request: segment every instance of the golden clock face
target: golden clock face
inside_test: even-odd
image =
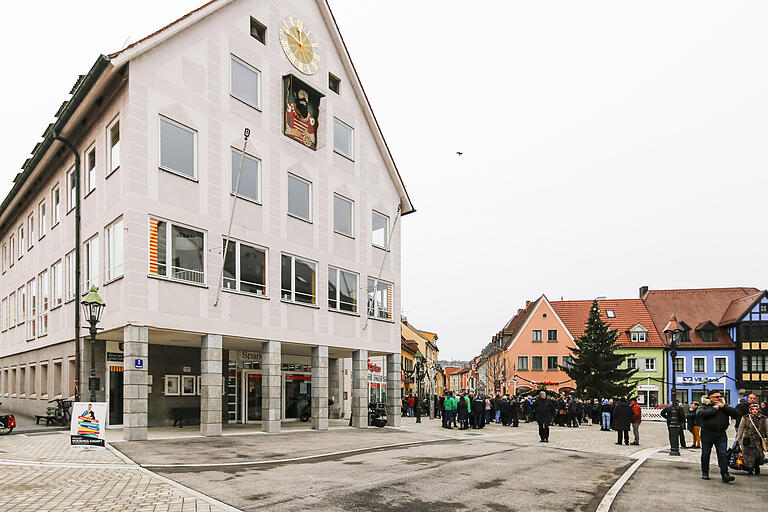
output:
[[[280,37],[281,45],[287,57],[294,66],[304,74],[311,75],[317,72],[319,68],[319,57],[318,46],[315,38],[301,20],[293,17],[288,17],[282,20],[279,33]]]

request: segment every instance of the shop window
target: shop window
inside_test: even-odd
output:
[[[261,248],[245,244],[236,240],[225,240],[221,241],[226,250],[226,256],[224,265],[223,288],[227,290],[237,291],[261,296],[266,295],[266,250]]]
[[[149,257],[149,275],[187,283],[205,284],[205,236],[203,232],[168,221],[150,218]]]
[[[316,305],[316,270],[317,266],[316,262],[304,259],[291,255],[282,254],[281,257],[281,298],[287,301],[312,305]]]
[[[372,318],[390,320],[392,319],[393,284],[385,281],[369,277],[368,280],[368,316]]]
[[[231,148],[231,193],[245,199],[260,203],[260,182],[261,162],[259,159],[243,153],[235,148]]]
[[[328,308],[332,310],[343,311],[354,313],[358,312],[357,301],[358,275],[354,273],[341,269],[333,267],[329,267],[328,282]]]

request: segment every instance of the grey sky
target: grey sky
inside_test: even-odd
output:
[[[524,302],[546,292],[549,298],[635,297],[640,284],[656,288],[746,285],[765,288],[763,255],[768,247],[763,227],[768,141],[768,33],[764,28],[768,5],[761,2],[668,1],[430,2],[330,0],[340,28],[418,212],[403,219],[403,308],[416,327],[438,332],[442,358],[468,358],[475,354]],[[5,70],[0,99],[0,192],[3,196],[79,74],[87,71],[100,53],[108,53],[151,32],[204,2],[200,0],[110,2],[98,1],[59,2],[11,2],[0,20],[0,53]]]

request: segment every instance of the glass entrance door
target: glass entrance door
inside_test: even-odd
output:
[[[243,402],[245,410],[244,414],[245,422],[250,422],[261,421],[262,417],[261,411],[262,403],[262,376],[260,373],[245,371],[243,372]]]
[[[285,374],[284,413],[284,418],[298,418],[304,407],[310,403],[311,393],[311,375],[291,374]]]

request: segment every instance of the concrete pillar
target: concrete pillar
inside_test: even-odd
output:
[[[368,372],[367,363],[368,355],[367,350],[359,350],[352,353],[352,413],[352,426],[358,428],[367,428],[368,424],[368,399],[369,395],[368,382]]]
[[[201,337],[201,368],[200,431],[203,436],[221,436],[222,428],[222,339],[221,335],[208,334]]]
[[[279,433],[281,428],[281,389],[282,385],[281,362],[281,343],[278,341],[267,341],[262,344],[262,360],[261,364],[262,372],[262,431],[270,433]]]
[[[401,423],[401,354],[388,354],[386,358],[386,366],[387,392],[386,407],[388,426],[399,427]]]
[[[144,326],[136,326],[130,325],[125,327],[123,336],[124,340],[124,421],[123,436],[126,441],[147,440],[148,410],[148,395],[147,391],[149,382],[148,375],[148,328]],[[162,382],[156,384],[162,387]]]
[[[311,365],[312,363],[311,399],[312,428],[316,430],[328,430],[328,409],[329,379],[328,356],[328,346],[312,347]]]
[[[343,417],[343,392],[342,369],[341,359],[335,358],[329,358],[328,363],[328,385],[329,389],[328,393],[329,397],[333,399],[334,403],[330,408],[330,413],[328,417],[336,419]]]

